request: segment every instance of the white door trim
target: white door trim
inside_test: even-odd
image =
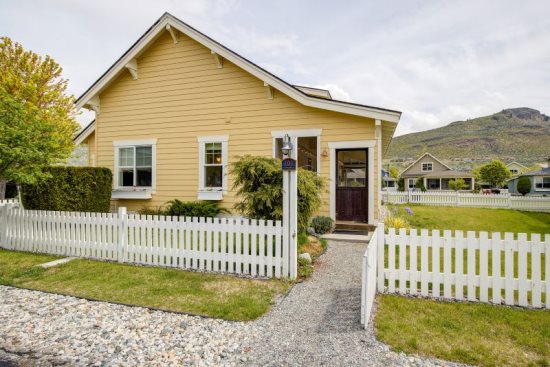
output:
[[[368,209],[367,207],[368,224],[375,224],[374,219],[374,149],[376,145],[376,140],[364,140],[362,141],[354,141],[332,142],[328,142],[329,150],[330,164],[329,168],[330,180],[329,197],[330,217],[334,220],[336,220],[335,212],[336,210],[336,166],[336,149],[363,149],[367,148],[368,156]]]

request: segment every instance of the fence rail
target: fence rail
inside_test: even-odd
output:
[[[291,244],[283,243],[283,228],[280,221],[265,221],[229,218],[202,218],[149,216],[134,214],[127,215],[124,208],[120,208],[118,214],[106,213],[58,212],[23,210],[13,204],[0,206],[0,246],[13,250],[27,251],[140,264],[252,275],[266,277],[287,277],[291,275],[290,258],[296,254],[296,248],[290,249]]]
[[[410,230],[389,228],[388,233],[384,235],[384,245],[379,247],[378,264],[378,290],[393,293],[427,296],[438,298],[464,300],[500,304],[550,308],[550,235],[531,234],[530,238],[524,233],[515,234],[506,232],[503,237],[500,233],[474,232],[451,231],[427,230]]]
[[[363,257],[362,278],[361,303],[361,323],[366,329],[370,320],[371,315],[377,288],[377,283],[376,279],[377,275],[377,258],[379,241],[384,239],[383,234],[384,230],[382,224],[382,228],[378,228],[373,232],[364,255]]]
[[[404,204],[408,203],[445,206],[479,207],[492,208],[505,208],[532,211],[541,211],[550,212],[550,197],[538,196],[515,196],[508,194],[480,194],[456,192],[440,192],[430,191],[424,192],[410,191],[406,192],[386,191],[381,192],[383,202],[394,204]]]

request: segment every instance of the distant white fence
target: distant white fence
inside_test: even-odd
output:
[[[24,210],[13,204],[0,206],[0,246],[7,249],[114,261],[130,263],[241,274],[266,277],[288,277],[297,270],[291,268],[296,262],[296,249],[288,239],[280,221],[264,221],[244,219],[172,217],[126,214],[125,208],[120,208],[117,214],[103,213],[59,212]]]
[[[3,199],[5,200],[0,200],[0,206],[6,205],[9,204],[17,204],[18,202],[18,200],[16,199]]]
[[[422,192],[418,191],[398,192],[389,192],[381,191],[382,199],[385,203],[396,204],[406,204],[406,203],[445,206],[481,207],[490,208],[504,208],[531,211],[541,211],[550,212],[550,197],[536,196],[513,196],[509,194],[480,194],[456,192],[442,192],[432,191]]]
[[[383,229],[377,228],[372,234],[363,258],[362,279],[361,302],[361,323],[366,329],[369,323],[375,298],[377,287],[377,257],[379,241],[383,241],[384,237],[383,233]]]
[[[474,301],[499,304],[550,308],[550,235],[531,234],[530,238],[525,234],[501,233],[474,232],[450,231],[429,230],[401,229],[397,232],[393,227],[378,246],[378,291],[383,292],[427,296],[438,298]],[[378,228],[378,237],[383,234],[383,223]]]

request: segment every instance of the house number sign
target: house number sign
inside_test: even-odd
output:
[[[286,158],[282,160],[282,170],[288,170],[293,171],[291,170],[296,170],[296,160],[291,158]]]

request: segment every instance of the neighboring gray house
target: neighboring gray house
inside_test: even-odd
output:
[[[438,159],[429,153],[425,153],[402,172],[400,177],[404,179],[405,189],[407,191],[416,189],[416,183],[418,179],[422,179],[426,190],[450,190],[449,186],[449,182],[456,179],[461,178],[465,181],[468,186],[467,191],[473,190],[474,186],[474,176],[470,172],[453,170]]]
[[[531,190],[529,194],[534,195],[550,195],[550,158],[548,158],[548,167],[541,170],[528,172],[521,174],[521,176],[513,178],[508,181],[508,191],[513,194],[520,194],[517,190],[517,185],[519,178],[524,176],[529,178],[531,185]]]

